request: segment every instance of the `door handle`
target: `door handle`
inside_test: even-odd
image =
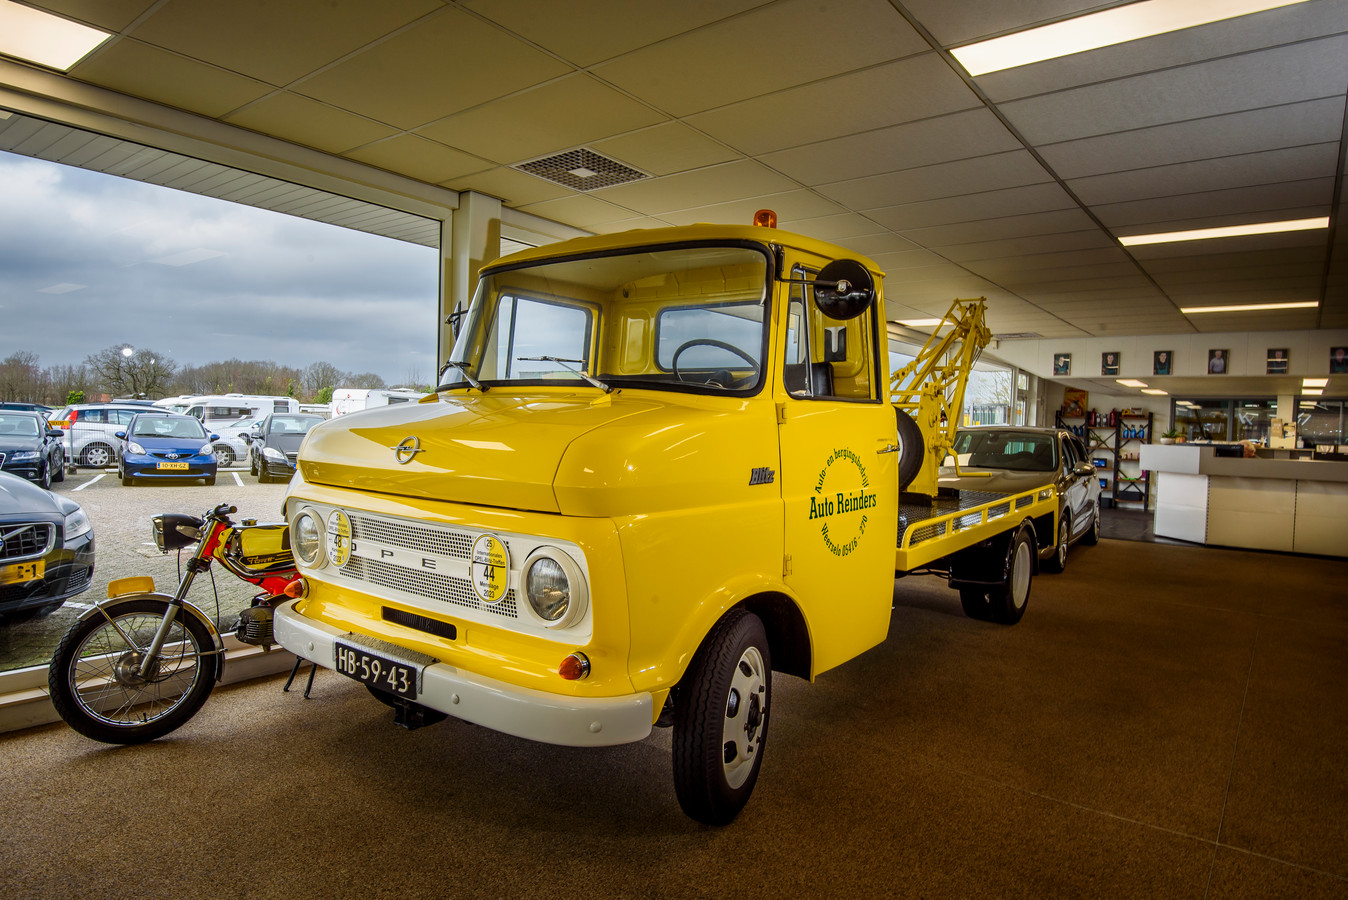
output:
[[[891,443],[878,450],[877,449],[877,454],[897,453],[900,449],[899,445]]]

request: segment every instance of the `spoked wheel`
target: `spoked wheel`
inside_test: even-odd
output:
[[[102,444],[92,444],[83,451],[82,458],[82,465],[91,468],[105,468],[114,461],[115,455],[109,446]]]
[[[226,445],[220,444],[213,447],[213,451],[218,467],[223,468],[234,464],[235,456],[231,448]]]
[[[61,640],[50,663],[48,680],[52,702],[63,721],[88,738],[108,743],[135,744],[159,738],[184,724],[198,711],[213,689],[218,669],[213,638],[205,624],[181,608],[160,654],[146,675],[139,670],[169,603],[148,597],[117,604],[104,615],[97,614],[76,623]]]
[[[681,806],[688,816],[704,824],[723,825],[732,821],[748,801],[756,782],[767,738],[768,719],[771,697],[771,663],[765,630],[759,618],[743,609],[729,613],[712,631],[691,666],[680,689],[680,698],[674,716],[673,755],[675,790]]]

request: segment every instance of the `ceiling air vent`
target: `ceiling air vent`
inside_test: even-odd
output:
[[[646,174],[587,149],[582,148],[516,165],[515,168],[578,191],[586,191],[628,183],[645,178]]]

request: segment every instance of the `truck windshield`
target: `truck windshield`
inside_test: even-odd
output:
[[[706,393],[755,393],[762,384],[766,343],[768,258],[765,249],[754,246],[699,245],[657,250],[645,249],[521,265],[489,273],[480,282],[438,390],[480,384],[486,389],[508,383],[584,385],[609,389],[648,388]]]

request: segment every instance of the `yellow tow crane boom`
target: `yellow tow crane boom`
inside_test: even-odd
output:
[[[891,375],[891,399],[899,413],[899,439],[920,437],[921,451],[916,463],[911,461],[915,453],[905,446],[901,452],[901,473],[915,466],[916,470],[903,490],[933,497],[937,496],[939,468],[953,449],[954,436],[959,426],[969,374],[982,351],[993,337],[985,321],[986,298],[956,299],[913,360]],[[917,426],[917,435],[903,421],[905,415]]]

